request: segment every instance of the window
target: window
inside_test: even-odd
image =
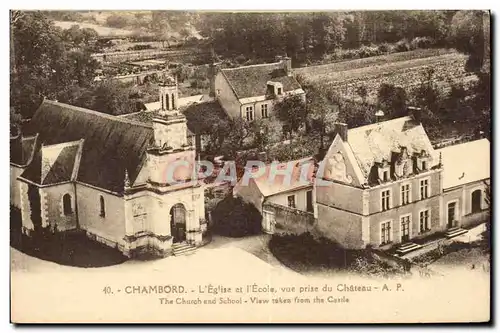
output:
[[[386,190],[381,192],[381,200],[382,210],[384,211],[390,209],[390,190]]]
[[[471,212],[474,213],[481,211],[481,206],[482,194],[480,189],[473,191],[471,195]]]
[[[424,180],[420,180],[420,199],[422,200],[429,197],[429,179],[422,179]]]
[[[288,207],[294,208],[296,207],[295,204],[295,195],[291,195],[287,197],[288,203]]]
[[[388,175],[388,171],[384,171],[383,174],[383,181],[388,181],[388,177],[389,179]]]
[[[391,221],[387,221],[389,222],[385,222],[381,223],[381,245],[387,244],[391,242]]]
[[[313,210],[312,193],[312,191],[307,191],[306,194],[306,209],[308,212],[312,212]]]
[[[422,161],[422,170],[426,170],[427,168],[427,166],[426,161]]]
[[[220,89],[217,89],[217,95],[220,95]]]
[[[401,242],[404,243],[405,243],[409,241],[411,236],[410,235],[411,215],[404,215],[406,216],[401,216],[400,220],[401,224]]]
[[[246,106],[246,117],[247,121],[253,121],[254,117],[253,112],[253,108],[252,106],[248,106],[247,108]]]
[[[431,230],[430,229],[430,215],[429,210],[424,210],[419,213],[420,229],[420,233]]]
[[[70,194],[65,194],[63,197],[63,211],[64,215],[68,215],[72,214],[71,196]]]
[[[266,104],[262,104],[261,106],[261,110],[262,118],[268,118],[268,105]]]
[[[100,199],[100,215],[101,217],[105,217],[105,205],[104,198],[101,194]]]
[[[403,184],[401,187],[401,205],[405,205],[411,202],[410,197],[410,184]]]
[[[282,95],[282,88],[280,87],[277,88],[277,93],[278,95]]]

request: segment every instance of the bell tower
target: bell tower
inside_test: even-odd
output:
[[[159,85],[159,94],[161,107],[160,110],[163,111],[169,111],[176,110],[178,106],[178,92],[177,79],[168,78]]]

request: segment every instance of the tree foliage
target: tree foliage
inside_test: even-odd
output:
[[[306,105],[302,99],[301,95],[291,95],[286,97],[274,104],[274,111],[278,119],[279,119],[286,124],[290,133],[298,131],[300,127],[304,124],[307,118],[307,112]]]
[[[89,87],[95,76],[95,71],[98,66],[97,62],[90,57],[90,46],[96,33],[88,29],[81,30],[73,27],[67,31],[57,28],[42,12],[22,12],[15,20],[11,20],[11,55],[12,59],[11,78],[11,104],[15,111],[28,119],[36,109],[43,98],[58,99],[61,90],[67,90],[73,87]]]
[[[262,217],[258,210],[252,205],[243,201],[240,197],[236,198],[228,196],[217,204],[215,208],[212,212],[212,218],[214,222],[214,231],[222,235],[232,237],[240,237],[257,234],[261,231],[261,223]]]

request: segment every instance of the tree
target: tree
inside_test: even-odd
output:
[[[406,113],[407,102],[407,98],[406,91],[400,87],[396,87],[391,84],[384,83],[380,85],[377,97],[378,101],[378,108],[383,110],[390,118],[398,117]]]
[[[259,233],[261,230],[261,223],[262,217],[258,210],[251,204],[245,202],[240,198],[235,198],[230,195],[218,203],[214,210],[212,212],[212,218],[214,222],[214,231],[224,236],[235,237],[240,237],[252,235]]]
[[[274,110],[278,119],[279,119],[287,124],[290,132],[297,132],[301,125],[305,123],[307,117],[307,113],[306,106],[301,96],[297,95],[292,95],[283,98],[282,100],[277,102],[274,106]]]
[[[449,43],[455,47],[459,51],[469,55],[469,58],[466,64],[466,69],[472,71],[478,71],[482,67],[485,54],[484,53],[485,39],[489,37],[489,26],[488,29],[488,36],[485,36],[483,17],[483,11],[458,11],[452,18],[448,39]]]
[[[90,57],[88,50],[74,49],[74,43],[68,41],[64,36],[64,31],[58,28],[41,12],[23,12],[11,20],[12,40],[12,49],[16,49],[13,55],[13,65],[14,71],[11,72],[11,104],[15,111],[25,118],[30,118],[44,97],[51,99],[58,99],[61,90],[68,90],[72,85],[89,87],[93,80],[98,63]],[[88,34],[84,31],[83,35]]]
[[[124,28],[128,26],[129,25],[129,21],[126,16],[118,14],[112,14],[106,18],[106,25],[110,27],[117,28]]]
[[[338,106],[331,102],[323,92],[321,88],[309,86],[311,87],[308,89],[306,107],[309,126],[312,132],[318,135],[320,139],[320,149],[324,149],[324,138],[334,130],[334,124],[337,120],[338,116]]]

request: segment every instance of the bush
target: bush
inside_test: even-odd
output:
[[[381,54],[389,53],[393,52],[394,48],[395,47],[390,44],[387,43],[383,43],[378,46],[378,52]]]
[[[190,86],[191,88],[198,89],[208,89],[210,85],[210,82],[207,80],[206,80],[195,79],[191,81]]]
[[[359,54],[360,58],[364,58],[369,57],[376,56],[380,54],[378,47],[374,46],[370,46],[362,45],[359,50]]]
[[[429,48],[435,45],[435,40],[429,37],[417,37],[413,39],[410,44],[411,49],[424,48]]]
[[[257,234],[261,232],[261,223],[262,217],[260,213],[253,205],[246,203],[240,198],[235,198],[231,196],[228,196],[219,203],[212,212],[212,217],[214,224],[214,231],[220,235],[232,237],[242,237]]]
[[[395,51],[398,52],[405,52],[410,50],[410,44],[407,39],[403,39],[403,40],[398,41],[395,46]]]

